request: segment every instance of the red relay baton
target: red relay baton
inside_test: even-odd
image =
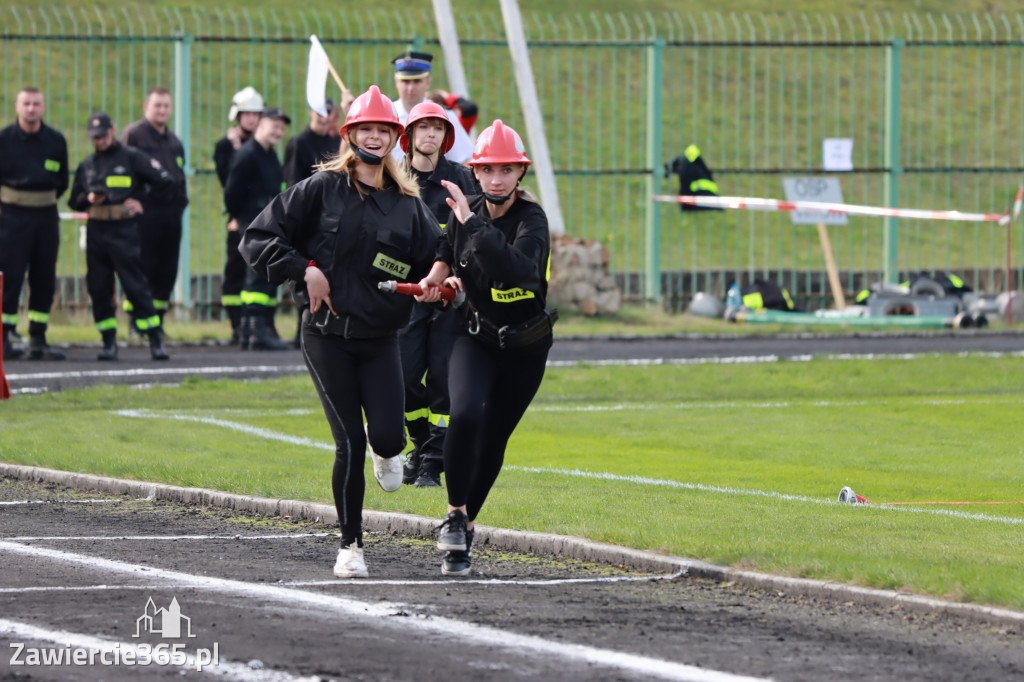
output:
[[[378,283],[378,289],[386,293],[393,293],[409,295],[422,295],[422,289],[419,284],[409,283],[400,283],[396,281],[386,281]],[[453,301],[457,299],[462,292],[450,287],[441,287],[441,299],[447,301]]]

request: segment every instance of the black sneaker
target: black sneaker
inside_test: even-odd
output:
[[[466,545],[467,549],[464,551],[449,551],[445,553],[442,562],[442,574],[446,576],[463,576],[468,575],[471,571],[471,562],[472,558],[471,553],[474,531],[470,530],[466,532]]]
[[[415,487],[441,487],[440,477],[441,473],[441,466],[436,462],[429,460],[424,460],[420,467],[419,474],[415,481]]]
[[[452,510],[447,515],[439,528],[440,532],[437,544],[437,549],[449,551],[467,551],[467,526],[468,520],[466,514],[459,510]]]
[[[408,456],[403,467],[403,484],[412,485],[416,483],[418,478],[421,464],[421,456],[417,447]]]

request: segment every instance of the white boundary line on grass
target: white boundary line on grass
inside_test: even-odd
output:
[[[266,540],[300,538],[339,537],[338,533],[327,532],[315,533],[278,534],[258,535],[175,535],[159,536],[155,535],[137,536],[19,536],[4,538],[10,542],[62,541],[164,541],[168,540],[183,541],[232,540]]]
[[[838,505],[838,501],[753,489],[741,489],[636,476],[587,471],[576,469],[507,466],[503,469],[533,474],[551,474],[582,478],[719,493],[732,495],[761,497],[813,504]],[[173,412],[159,413],[146,409],[136,410],[117,410],[113,414],[130,418],[163,419],[195,422],[222,427],[257,437],[334,452],[334,445],[226,420],[182,414]],[[862,510],[871,510],[928,514],[975,521],[984,521],[1024,526],[1024,518],[993,516],[949,510],[903,506],[845,505]]]
[[[461,640],[468,643],[497,647],[517,653],[546,655],[558,660],[571,660],[665,679],[698,682],[740,682],[766,679],[742,676],[634,654],[582,645],[557,642],[469,622],[429,615],[415,618],[395,618],[406,613],[401,605],[382,602],[366,602],[350,598],[277,586],[204,576],[15,543],[0,540],[0,553],[50,560],[56,563],[81,565],[103,572],[133,576],[144,575],[165,584],[164,589],[174,586],[222,593],[260,601],[274,601],[291,608],[302,606],[314,609],[321,615],[328,613],[340,614],[352,619],[372,621],[380,627],[391,628],[398,632],[417,631]],[[20,627],[20,623],[0,620],[0,634],[7,628]]]

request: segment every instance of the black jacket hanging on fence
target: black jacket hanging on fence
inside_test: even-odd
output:
[[[666,177],[673,172],[678,174],[680,182],[679,195],[686,196],[718,196],[718,188],[711,171],[704,162],[699,149],[696,145],[691,144],[685,149],[683,154],[676,157],[666,165]],[[718,208],[680,204],[681,211],[724,210]]]

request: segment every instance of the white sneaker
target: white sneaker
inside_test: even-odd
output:
[[[367,432],[367,451],[372,459],[374,475],[381,488],[386,492],[395,492],[402,487],[403,468],[401,457],[384,458],[377,455],[370,444],[368,433],[368,426],[364,426]]]
[[[339,578],[364,578],[368,577],[368,573],[364,558],[364,549],[353,545],[347,548],[343,548],[339,549],[336,562],[333,571],[334,575]]]

